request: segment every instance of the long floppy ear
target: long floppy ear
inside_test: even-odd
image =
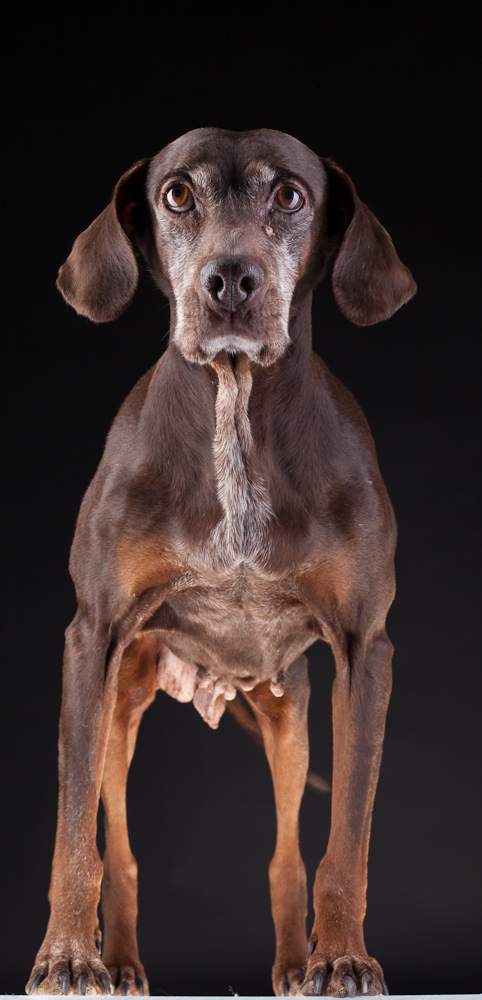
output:
[[[56,284],[66,301],[79,313],[98,323],[110,321],[119,317],[131,302],[137,286],[138,279],[136,235],[144,225],[146,208],[145,185],[149,159],[140,161],[124,174],[115,187],[110,204],[74,242],[71,253],[60,269]]]
[[[335,300],[342,314],[355,325],[362,326],[371,325],[388,318],[415,294],[417,287],[410,272],[398,257],[389,235],[366,205],[360,201],[352,181],[346,173],[332,161],[324,159],[323,163],[329,178],[329,201],[327,211],[328,234],[333,250],[338,251],[332,274],[332,284]]]

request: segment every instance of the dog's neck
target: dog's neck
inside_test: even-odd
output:
[[[224,551],[228,560],[250,557],[256,553],[263,553],[268,543],[268,526],[274,515],[269,490],[254,443],[248,408],[253,388],[253,371],[256,378],[263,378],[263,366],[253,363],[244,352],[233,356],[223,351],[208,363],[217,374],[217,386],[215,408],[216,421],[213,448],[214,465],[217,493],[225,516],[214,531],[220,552]],[[311,294],[294,310],[290,324],[291,346],[286,357],[273,365],[271,381],[276,380],[276,370],[291,368],[300,380],[300,367],[309,369],[308,358],[311,354]]]
[[[176,343],[172,342],[152,375],[142,421],[152,463],[158,468],[166,492],[193,543],[205,525],[210,534],[209,553],[219,552],[218,561],[235,564],[245,560],[247,554],[268,555],[280,501],[279,482],[289,467],[290,482],[301,483],[305,492],[313,487],[312,435],[311,418],[316,419],[317,409],[312,407],[313,391],[319,401],[319,385],[314,386],[311,339],[310,295],[306,295],[297,307],[289,328],[291,343],[281,359],[268,367],[250,361],[244,353],[234,357],[222,352],[210,363],[193,363],[184,358]],[[213,493],[217,496],[222,514],[220,521],[212,505]]]
[[[248,412],[248,405],[252,387],[251,361],[244,353],[233,357],[222,351],[210,364],[217,374],[218,382],[215,408],[216,426],[213,444],[213,453],[217,492],[225,516],[216,529],[216,541],[220,549],[226,548],[226,557],[241,557],[254,547],[258,548],[266,525],[272,515],[271,503],[267,487],[261,472],[252,435]]]

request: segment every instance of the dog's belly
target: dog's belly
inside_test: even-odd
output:
[[[320,626],[308,609],[281,584],[277,586],[270,580],[264,580],[254,573],[242,572],[216,586],[199,584],[173,596],[161,606],[145,626],[145,630],[158,632],[170,650],[182,661],[228,683],[241,688],[253,681],[259,683],[286,671],[292,662],[322,634]]]
[[[201,583],[175,595],[163,603],[144,626],[144,631],[157,633],[160,640],[157,649],[157,682],[160,689],[182,702],[193,701],[194,706],[211,728],[216,728],[226,708],[226,703],[236,697],[237,690],[251,690],[260,683],[270,681],[272,694],[281,698],[284,691],[284,673],[303,651],[322,635],[320,627],[308,610],[288,590],[240,567],[234,576],[217,585]]]

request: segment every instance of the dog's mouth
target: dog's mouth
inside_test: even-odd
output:
[[[209,362],[222,352],[226,352],[229,356],[235,356],[241,353],[246,354],[250,360],[262,364],[270,364],[274,359],[268,346],[262,340],[241,334],[228,332],[228,333],[204,338],[198,346],[199,362]]]
[[[222,352],[232,355],[245,354],[252,361],[264,366],[270,365],[282,357],[291,343],[289,332],[289,305],[277,291],[269,289],[260,302],[242,304],[234,311],[215,309],[192,288],[179,300],[176,327],[173,338],[186,360],[200,364],[209,363]]]
[[[247,334],[230,333],[204,336],[196,345],[178,344],[187,360],[201,364],[208,364],[223,352],[233,358],[241,354],[246,355],[251,361],[263,366],[268,366],[273,364],[283,356],[291,342],[289,335],[279,334],[267,339],[255,338]]]
[[[259,316],[237,314],[224,322],[210,323],[200,333],[196,347],[196,360],[200,363],[210,362],[223,351],[232,356],[244,354],[252,361],[264,366],[272,364],[283,355],[291,342],[286,324],[273,316],[272,322],[261,321]]]

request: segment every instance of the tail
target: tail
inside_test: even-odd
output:
[[[226,702],[226,708],[229,713],[235,720],[240,727],[245,730],[252,739],[264,748],[264,743],[261,730],[254,716],[252,715],[244,701],[238,695],[234,700]],[[331,787],[329,783],[310,768],[307,773],[306,786],[316,791],[325,793],[331,791]]]

